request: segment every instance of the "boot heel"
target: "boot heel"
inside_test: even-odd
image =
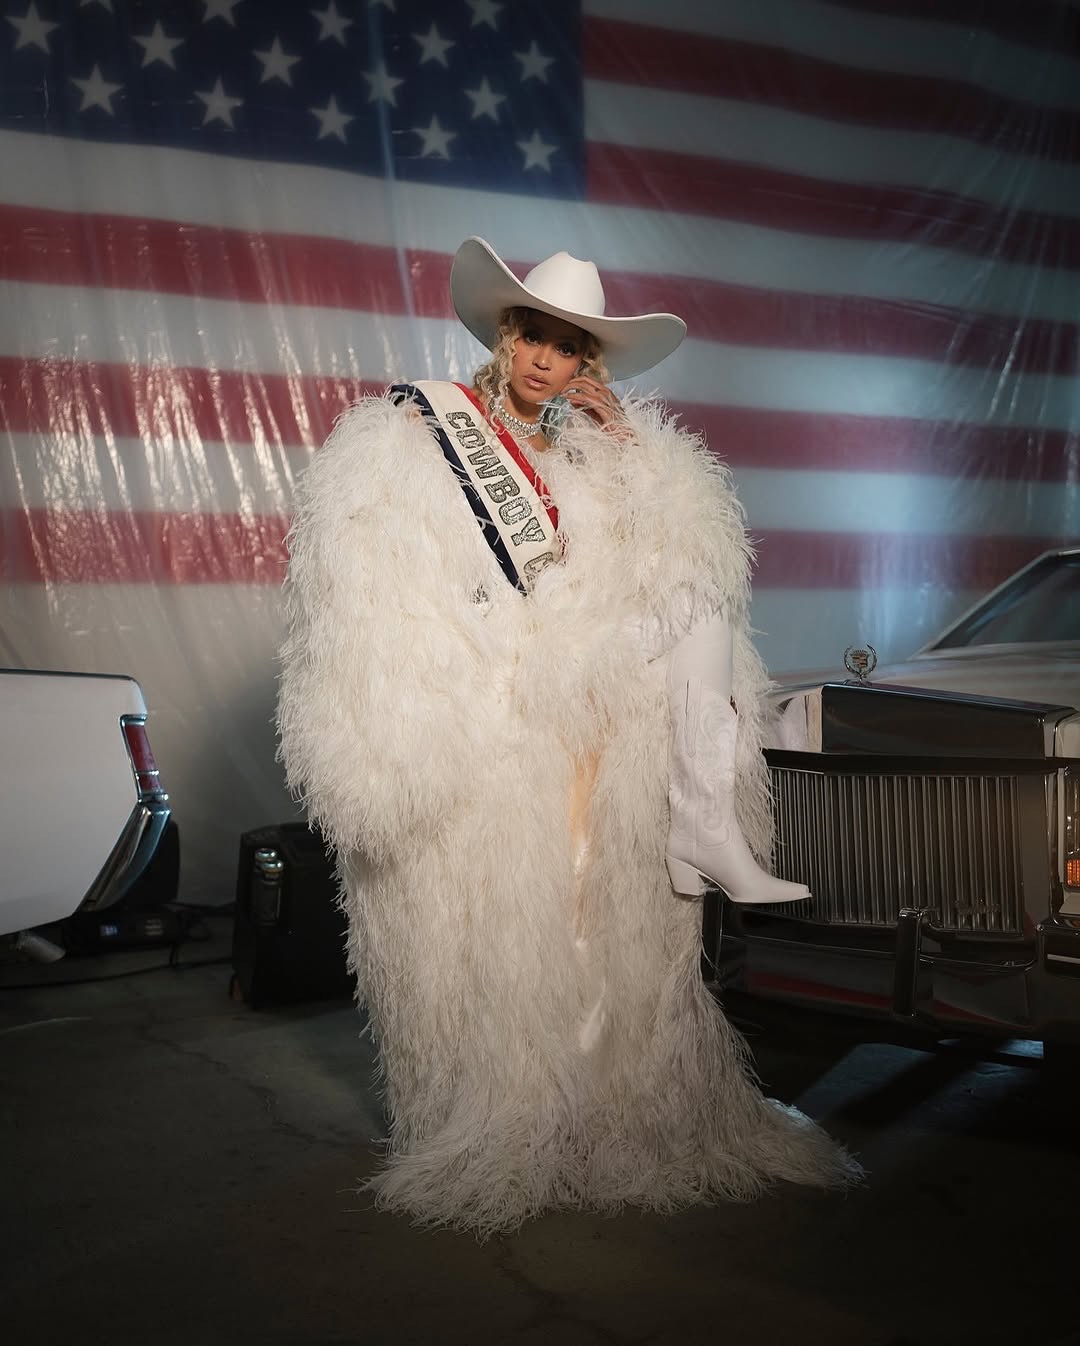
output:
[[[672,888],[677,893],[689,896],[701,896],[705,891],[708,885],[695,867],[675,858],[668,856],[666,862]]]

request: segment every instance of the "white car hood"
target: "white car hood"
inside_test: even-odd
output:
[[[905,662],[879,666],[867,680],[872,684],[885,683],[1080,708],[1080,644],[1066,645],[987,646],[918,655]],[[842,667],[774,674],[774,680],[788,693],[850,678]]]

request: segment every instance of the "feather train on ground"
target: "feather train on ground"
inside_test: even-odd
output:
[[[738,811],[745,833],[759,855],[769,851],[768,785],[759,748],[765,674],[746,630],[750,551],[728,472],[704,445],[647,402],[627,407],[633,438],[622,441],[577,417],[539,465],[560,513],[566,559],[545,569],[526,598],[507,582],[425,424],[383,398],[367,398],[343,416],[304,478],[290,544],[291,633],[283,651],[279,730],[290,782],[337,851],[350,927],[350,954],[379,1048],[390,1124],[389,1159],[371,1183],[380,1203],[421,1220],[493,1233],[550,1207],[675,1209],[691,1202],[751,1198],[776,1179],[823,1185],[849,1182],[858,1167],[805,1117],[761,1096],[741,1042],[699,978],[700,903],[673,895],[665,868],[669,743],[666,667],[671,648],[699,615],[727,609],[736,625],[735,697],[740,713]]]

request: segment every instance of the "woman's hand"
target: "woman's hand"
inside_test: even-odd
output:
[[[583,411],[604,429],[624,426],[625,418],[620,401],[611,389],[597,380],[583,375],[579,375],[570,380],[562,395],[575,409]]]

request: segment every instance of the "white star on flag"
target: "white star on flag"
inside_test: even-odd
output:
[[[95,64],[89,77],[85,79],[72,78],[72,82],[79,88],[82,94],[81,113],[97,105],[110,115],[115,115],[110,100],[123,86],[105,81],[97,64]]]
[[[433,156],[450,159],[448,147],[449,141],[455,137],[455,133],[442,128],[436,115],[433,115],[427,128],[414,127],[414,131],[422,138],[423,144],[420,157]]]
[[[547,82],[547,67],[554,63],[554,58],[545,56],[539,49],[535,39],[527,52],[515,53],[515,59],[521,64],[522,72],[522,79],[536,78],[541,82]]]
[[[208,22],[215,18],[221,18],[234,27],[236,22],[232,12],[240,0],[203,0],[204,8],[203,22]]]
[[[348,123],[355,119],[352,115],[345,114],[338,108],[336,97],[331,96],[325,108],[311,108],[310,111],[320,120],[320,130],[317,138],[335,137],[345,143],[346,139],[345,129]]]
[[[456,44],[450,40],[443,39],[439,33],[436,25],[433,21],[427,35],[413,34],[413,38],[421,47],[420,65],[432,60],[448,68],[446,52]]]
[[[498,118],[498,106],[505,100],[505,96],[497,94],[492,90],[488,80],[485,76],[476,90],[465,90],[466,95],[474,103],[470,119],[475,120],[486,116],[497,122]]]
[[[218,119],[233,130],[233,110],[242,104],[243,99],[231,97],[224,92],[222,79],[219,77],[213,89],[207,92],[196,91],[195,96],[205,103],[206,109],[203,126]]]
[[[157,21],[150,36],[135,36],[134,41],[144,48],[142,64],[144,68],[158,61],[174,69],[176,68],[172,50],[183,43],[183,39],[172,39],[167,36],[160,21]]]
[[[528,141],[519,140],[515,142],[523,152],[524,156],[523,170],[527,170],[531,167],[538,167],[549,173],[551,172],[550,159],[557,147],[542,140],[538,131],[535,131]]]
[[[396,87],[403,83],[403,79],[390,76],[386,68],[385,63],[380,60],[370,72],[363,72],[363,77],[370,85],[368,102],[385,101],[391,106],[396,106]]]
[[[50,32],[58,27],[57,23],[45,20],[38,15],[36,4],[30,3],[26,13],[21,19],[8,16],[8,21],[17,31],[19,35],[15,45],[15,51],[27,46],[38,46],[43,51],[48,52],[47,38]]]
[[[275,38],[270,48],[265,51],[257,51],[253,53],[263,66],[263,71],[260,77],[260,84],[276,78],[290,87],[292,83],[291,67],[299,62],[300,57],[292,57],[285,53],[278,38]]]
[[[472,12],[472,20],[470,26],[474,28],[486,24],[494,30],[497,25],[497,13],[503,6],[491,0],[466,0]]]
[[[334,0],[330,0],[328,7],[324,10],[313,10],[313,14],[320,26],[319,40],[336,40],[344,47],[346,43],[345,30],[352,24],[352,20],[339,14]]]

